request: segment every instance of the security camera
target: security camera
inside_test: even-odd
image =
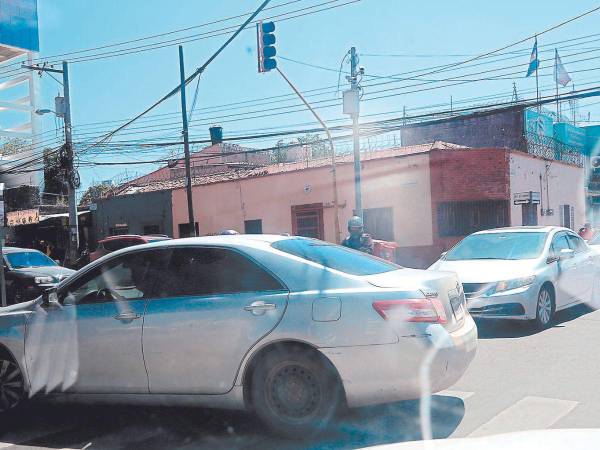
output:
[[[359,66],[358,70],[361,75],[363,75],[365,73],[365,69],[364,66]]]

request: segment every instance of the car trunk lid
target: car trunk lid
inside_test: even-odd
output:
[[[459,282],[456,274],[448,272],[427,271],[412,269],[404,269],[393,271],[365,277],[371,285],[387,290],[419,291],[426,297],[433,299],[437,299],[443,306],[447,321],[443,326],[450,331],[457,329],[462,325],[466,314],[465,299],[461,284]]]

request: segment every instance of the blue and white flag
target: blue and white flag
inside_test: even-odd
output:
[[[565,68],[559,56],[557,49],[555,49],[555,57],[554,76],[555,82],[562,85],[563,87],[567,85],[572,80]]]
[[[539,63],[537,45],[537,38],[536,38],[532,51],[530,58],[530,61],[526,76],[527,77],[528,77],[539,68]]]

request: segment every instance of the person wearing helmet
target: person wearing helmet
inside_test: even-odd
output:
[[[349,235],[343,240],[341,245],[370,254],[373,254],[373,242],[371,236],[364,232],[364,227],[362,218],[358,216],[353,216],[348,222],[348,229]]]
[[[593,238],[595,233],[595,231],[590,223],[585,223],[583,227],[581,228],[580,229],[578,233],[580,237],[587,241]]]
[[[227,230],[224,230],[219,233],[221,235],[236,235],[240,234],[235,230],[231,229]]]

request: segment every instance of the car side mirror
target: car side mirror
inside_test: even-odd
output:
[[[555,255],[551,256],[548,256],[546,260],[546,262],[547,264],[551,264],[560,260],[560,257]]]
[[[561,249],[560,252],[560,260],[565,260],[570,259],[574,257],[574,250],[570,249]]]
[[[47,289],[43,292],[42,296],[43,304],[44,306],[55,307],[60,307],[60,303],[58,298],[57,289],[54,287]]]

